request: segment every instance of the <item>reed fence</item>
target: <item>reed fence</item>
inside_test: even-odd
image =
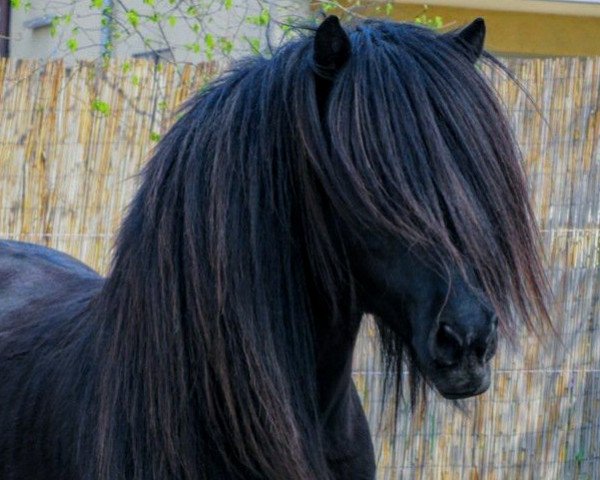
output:
[[[508,108],[523,153],[546,249],[548,269],[555,294],[553,316],[563,341],[548,340],[546,345],[523,333],[518,347],[502,346],[496,358],[491,391],[482,396],[466,402],[464,412],[432,394],[426,409],[412,416],[407,412],[400,417],[395,439],[390,442],[374,416],[381,403],[381,375],[373,326],[367,323],[358,346],[354,375],[372,425],[381,479],[600,479],[600,58],[509,60],[509,65],[526,90],[497,72],[489,72],[490,79]],[[0,60],[0,237],[39,243],[68,252],[104,273],[110,260],[112,242],[123,212],[137,185],[137,175],[152,148],[173,117],[176,107],[219,71],[218,65],[178,66],[136,60],[100,68],[91,62],[68,66],[60,62],[42,63]]]

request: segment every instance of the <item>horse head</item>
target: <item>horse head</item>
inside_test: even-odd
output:
[[[490,386],[490,362],[497,348],[499,321],[506,332],[515,324],[511,300],[525,319],[541,305],[544,278],[535,244],[536,229],[529,206],[518,153],[505,118],[475,65],[484,54],[485,23],[479,18],[461,30],[439,35],[422,28],[370,21],[346,32],[335,17],[327,17],[315,33],[313,60],[319,109],[333,164],[316,166],[336,212],[333,216],[340,226],[340,250],[345,252],[356,290],[357,309],[375,315],[392,368],[403,370],[402,358],[408,359],[413,373],[434,386],[445,398],[456,399],[481,394]],[[541,306],[540,317],[547,315]]]

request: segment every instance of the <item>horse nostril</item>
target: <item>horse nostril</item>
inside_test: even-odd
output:
[[[486,358],[488,354],[488,349],[487,345],[479,345],[475,347],[474,351],[476,356],[478,360],[481,360],[486,361]]]
[[[498,336],[497,331],[497,317],[492,318],[492,324],[489,332],[485,338],[482,338],[474,344],[473,350],[478,360],[485,363],[491,360],[495,353],[497,348],[497,340]]]
[[[433,359],[438,363],[444,366],[451,366],[456,365],[462,356],[463,340],[459,334],[449,325],[446,323],[440,323],[439,327],[436,332],[430,349]]]
[[[486,362],[490,361],[495,354],[497,349],[498,337],[496,332],[493,332],[491,336],[488,338],[488,342],[485,349],[483,355],[479,358],[483,358],[483,361]]]
[[[492,333],[493,334],[495,334],[497,332],[498,328],[498,316],[494,314],[491,321],[492,325],[491,327]]]

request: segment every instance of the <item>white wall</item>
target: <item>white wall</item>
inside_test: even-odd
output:
[[[162,28],[142,17],[152,14],[153,8],[140,0],[114,1],[113,12],[115,22],[129,30],[120,39],[114,39],[114,57],[125,57],[161,50],[168,44],[173,50],[165,56],[181,61],[194,63],[207,59],[206,34],[215,41],[214,55],[216,59],[222,56],[220,45],[221,38],[234,39],[234,49],[231,55],[237,57],[252,50],[251,39],[260,38],[262,46],[266,45],[266,36],[275,44],[281,37],[281,29],[273,21],[268,33],[264,28],[247,23],[248,16],[256,16],[265,8],[270,10],[272,18],[284,20],[290,15],[299,18],[306,18],[310,13],[309,0],[278,0],[271,2],[256,0],[233,0],[231,9],[227,10],[224,5],[225,0],[214,0],[203,3],[209,6],[207,15],[199,15],[196,20],[174,11],[176,22],[173,26],[167,21],[160,22]],[[22,8],[12,10],[10,54],[14,58],[43,58],[92,59],[99,58],[103,50],[101,43],[102,35],[100,10],[90,8],[90,1],[53,1],[33,0],[29,11]],[[25,21],[46,15],[63,14],[72,14],[71,24],[60,24],[54,37],[51,36],[49,26],[33,30],[23,27]],[[128,23],[127,11],[133,9],[140,15],[140,32],[135,32]],[[164,12],[171,7],[167,0],[154,0],[156,10]],[[67,46],[67,42],[70,37],[77,38],[78,50],[72,53]],[[80,30],[75,34],[71,31],[75,26]],[[192,30],[197,23],[197,34]]]
[[[27,10],[23,7],[11,10],[10,41],[10,56],[16,58],[55,58],[64,56],[66,52],[70,52],[66,45],[67,39],[72,36],[72,29],[75,23],[81,28],[76,38],[81,48],[74,56],[78,58],[91,58],[98,55],[99,49],[90,47],[100,45],[100,21],[101,15],[97,12],[90,11],[88,1],[73,2],[73,5],[66,6],[66,2],[31,0],[31,9]],[[71,24],[58,29],[55,38],[51,37],[49,27],[44,27],[34,30],[23,27],[24,22],[46,15],[65,14],[72,11],[74,20]]]

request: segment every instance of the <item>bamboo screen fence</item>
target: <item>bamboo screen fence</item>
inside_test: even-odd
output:
[[[381,404],[381,378],[372,326],[367,324],[358,346],[354,376],[372,425],[381,479],[600,479],[600,58],[586,59],[511,60],[509,64],[535,101],[500,74],[490,73],[491,80],[507,105],[523,151],[548,258],[548,267],[555,293],[554,318],[563,342],[549,341],[546,347],[523,333],[519,348],[503,347],[496,358],[492,389],[485,395],[466,402],[466,414],[433,394],[425,411],[401,415],[395,440],[390,442],[376,422],[374,413]],[[104,71],[89,63],[68,67],[59,62],[46,64],[0,61],[0,237],[40,243],[68,252],[104,273],[109,263],[112,240],[125,207],[136,187],[136,175],[178,105],[216,73],[216,66],[159,66],[139,61],[111,65]]]

